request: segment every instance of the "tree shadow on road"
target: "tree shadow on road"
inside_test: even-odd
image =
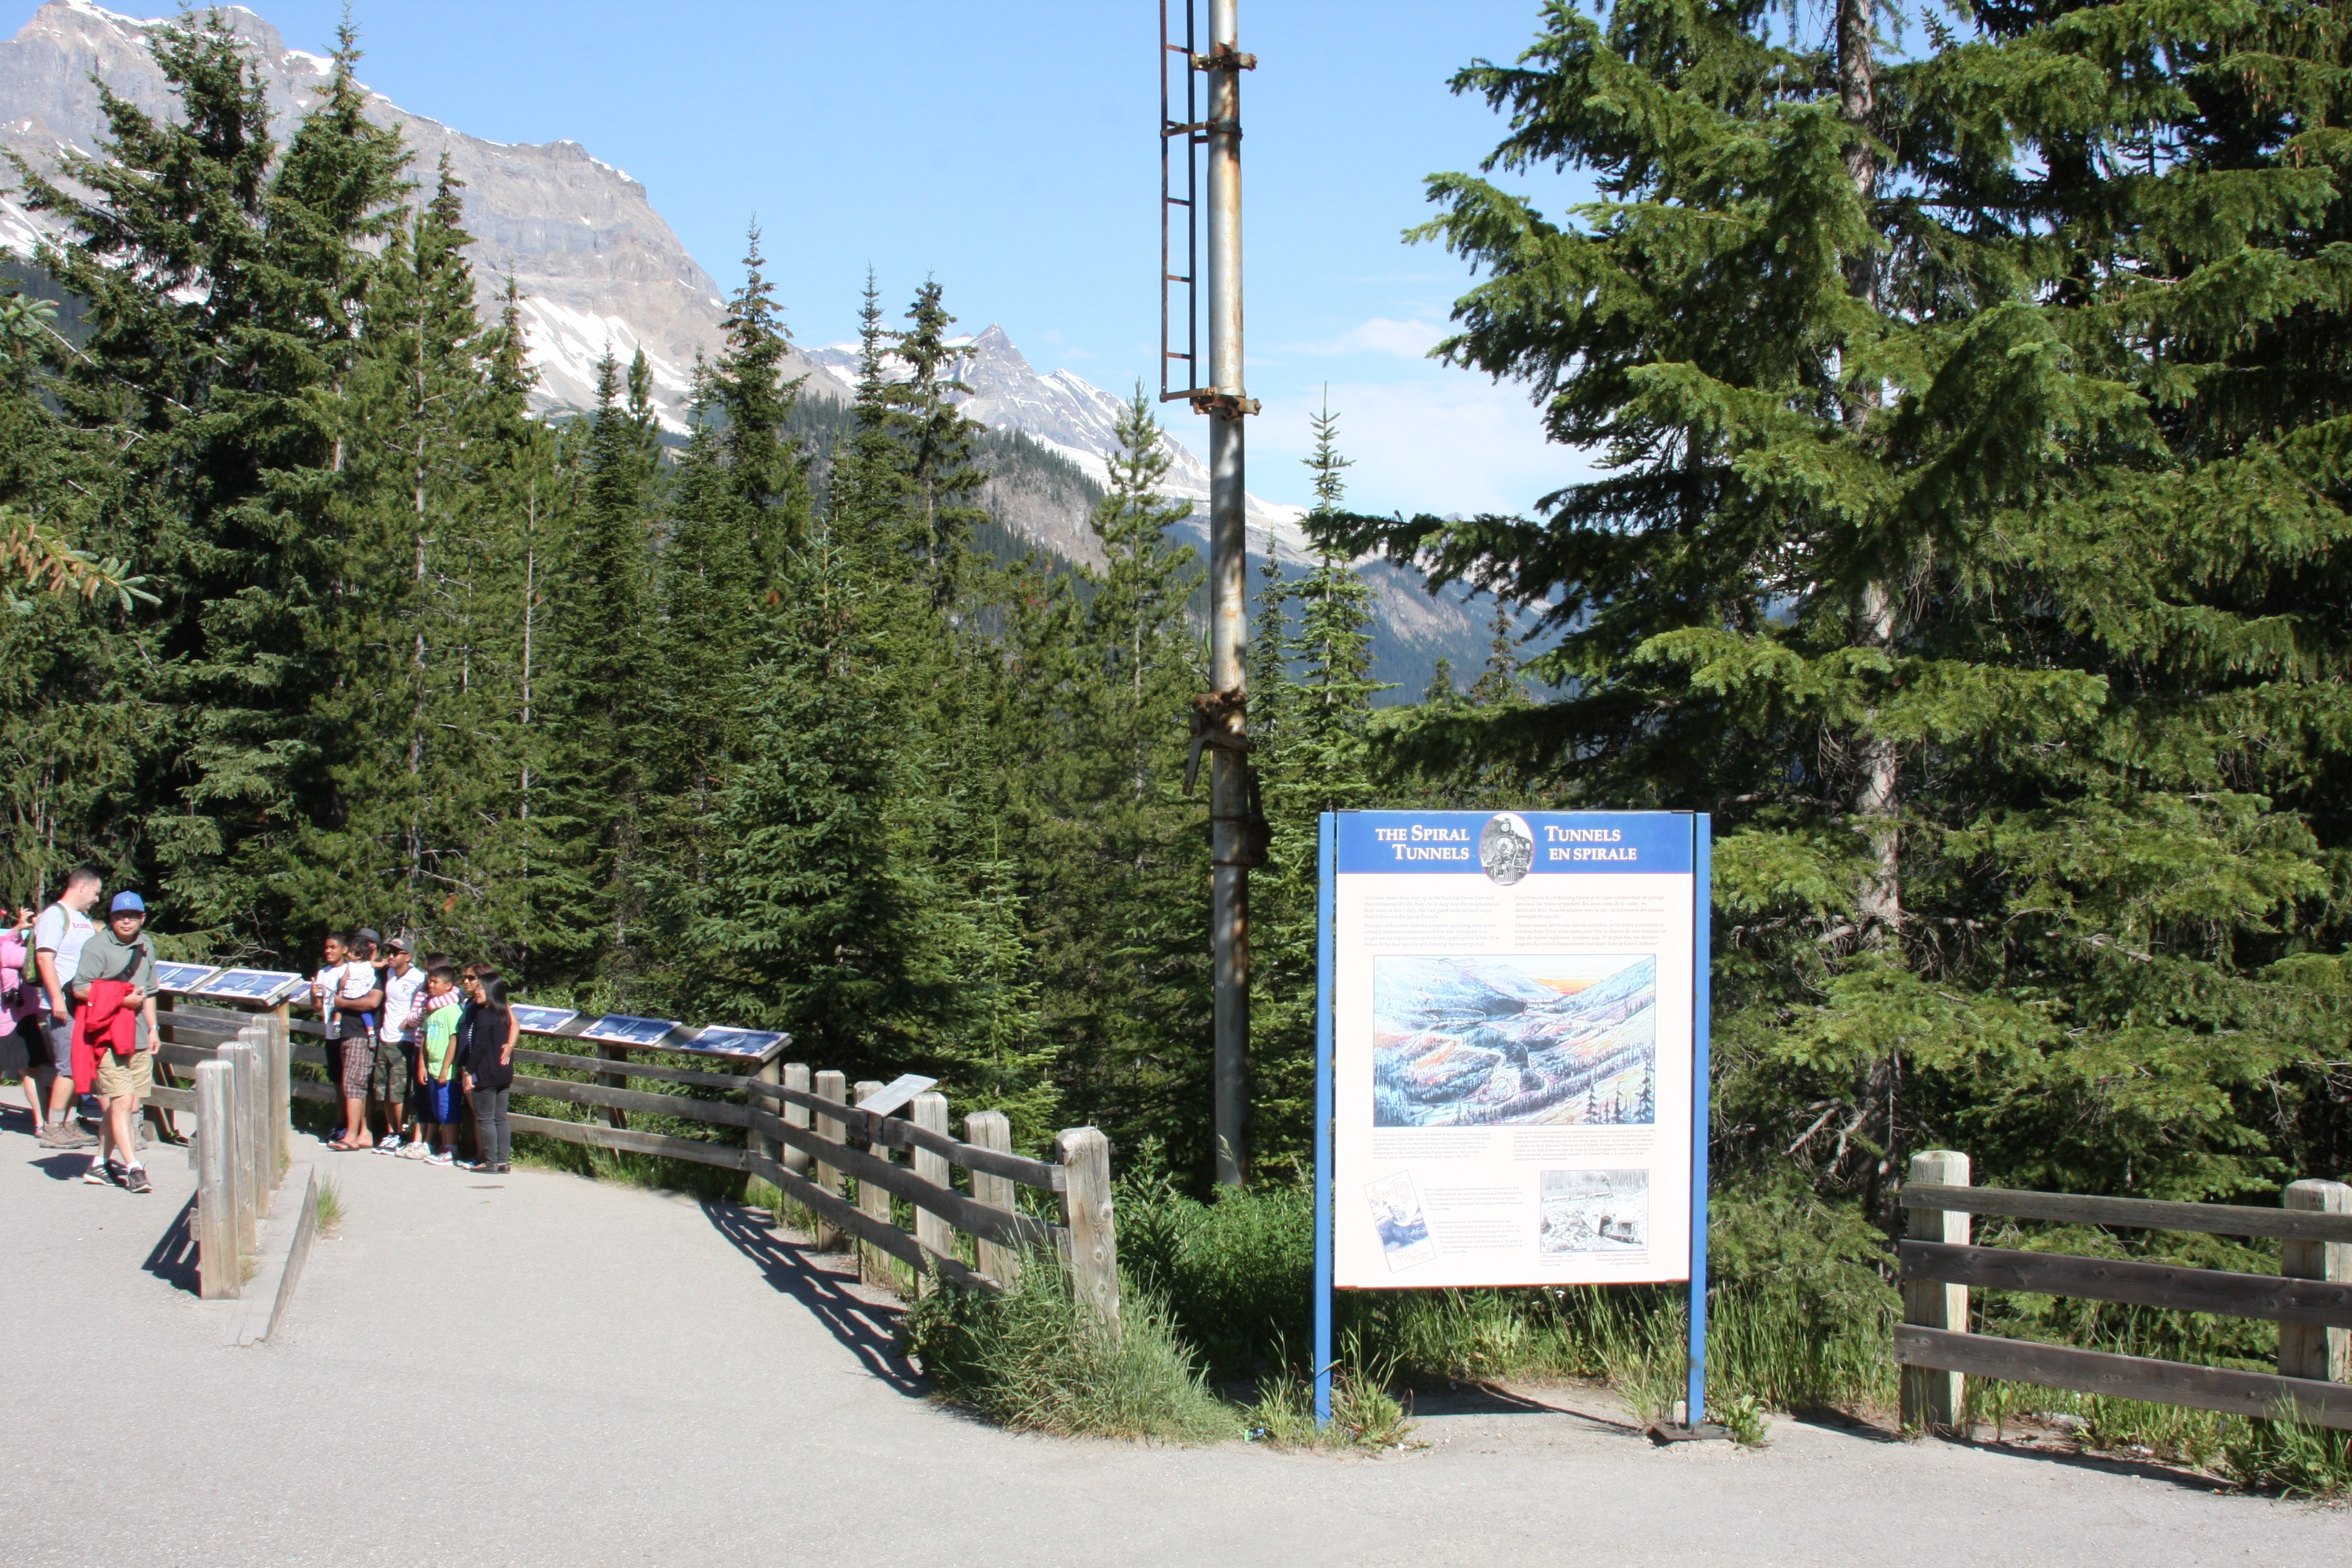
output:
[[[856,1277],[820,1265],[824,1255],[779,1235],[768,1213],[731,1202],[705,1199],[700,1207],[714,1229],[759,1267],[772,1288],[802,1303],[877,1378],[908,1397],[922,1397],[929,1392],[925,1379],[897,1349],[896,1327],[904,1309],[864,1300],[850,1289]]]
[[[142,1266],[144,1270],[177,1289],[199,1295],[201,1288],[198,1250],[193,1226],[197,1197],[191,1194]]]

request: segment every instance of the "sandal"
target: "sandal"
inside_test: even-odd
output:
[[[339,1138],[325,1144],[328,1149],[337,1152],[353,1152],[362,1146],[352,1144]]]

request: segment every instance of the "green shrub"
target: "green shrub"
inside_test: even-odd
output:
[[[1007,1427],[1062,1434],[1206,1443],[1239,1435],[1236,1416],[1202,1382],[1190,1355],[1173,1334],[1165,1308],[1150,1290],[1130,1281],[1126,1289],[1119,1332],[1109,1333],[1073,1297],[1067,1276],[1054,1258],[1032,1258],[1016,1288],[999,1296],[937,1289],[910,1308],[902,1320],[901,1348],[919,1363],[941,1395],[972,1406]]]

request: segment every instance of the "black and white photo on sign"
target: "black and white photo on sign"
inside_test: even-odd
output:
[[[1644,1253],[1649,1247],[1650,1221],[1649,1172],[1640,1170],[1545,1171],[1540,1175],[1540,1254]]]
[[[1410,1173],[1401,1172],[1369,1184],[1365,1189],[1370,1213],[1391,1272],[1402,1272],[1420,1266],[1436,1257],[1438,1249],[1430,1231],[1422,1204]]]
[[[1521,880],[1531,869],[1535,856],[1534,834],[1526,821],[1516,814],[1506,812],[1491,816],[1482,830],[1478,847],[1480,866],[1489,879],[1499,885],[1511,886]]]

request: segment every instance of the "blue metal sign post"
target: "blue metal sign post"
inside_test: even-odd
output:
[[[1315,1420],[1318,1429],[1328,1426],[1330,1415],[1332,1366],[1332,1125],[1334,1114],[1332,988],[1335,936],[1337,853],[1337,815],[1328,812],[1320,815],[1318,835],[1317,1053],[1315,1111],[1316,1182],[1314,1224],[1315,1252],[1313,1352]]]
[[[1691,878],[1690,996],[1692,1036],[1688,1219],[1689,1325],[1686,1395],[1683,1422],[1656,1429],[1662,1438],[1716,1435],[1705,1426],[1710,1071],[1711,821],[1705,814],[1685,816],[1687,840],[1664,814],[1496,814],[1516,831],[1488,830],[1496,849],[1444,822],[1470,814],[1412,814],[1431,825],[1425,836],[1407,814],[1325,814],[1320,817],[1318,837],[1313,1340],[1314,1413],[1318,1427],[1330,1420],[1334,1376],[1335,1203],[1335,1018],[1339,863],[1344,847],[1377,835],[1381,871],[1456,870],[1475,874],[1481,864],[1487,877],[1507,889],[1528,874],[1659,869]],[[1541,845],[1527,838],[1528,822],[1536,824]],[[1367,828],[1367,822],[1406,825]],[[1529,848],[1540,856],[1531,867]]]

